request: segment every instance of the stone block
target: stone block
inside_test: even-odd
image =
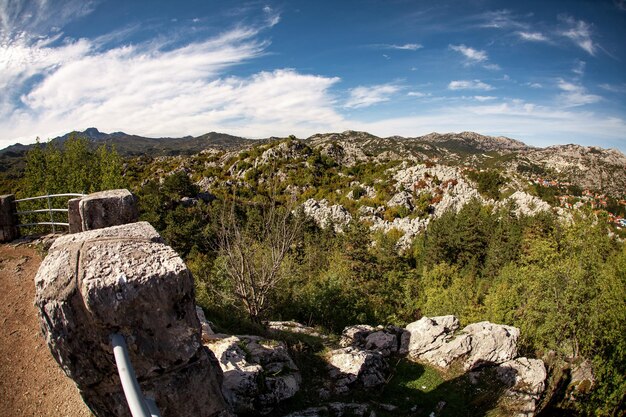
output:
[[[121,189],[117,190],[109,190],[90,194],[80,199],[79,206],[80,216],[82,220],[82,230],[85,231],[136,222],[138,219],[138,211],[135,197],[127,189]]]
[[[9,242],[19,237],[19,231],[17,226],[19,222],[16,214],[15,201],[15,196],[11,194],[12,195],[4,195],[0,196],[0,242]]]
[[[69,232],[70,234],[82,232],[82,219],[80,213],[80,201],[82,197],[71,199],[68,202],[68,214]]]
[[[42,329],[51,352],[66,374],[75,381],[85,402],[96,416],[130,416],[117,372],[109,338],[112,333],[120,333],[125,337],[131,361],[144,394],[154,398],[163,416],[213,416],[227,409],[221,391],[221,370],[213,364],[216,358],[201,344],[200,323],[196,315],[193,280],[186,266],[173,249],[161,242],[158,233],[147,223],[143,222],[73,234],[57,239],[42,263],[35,279],[36,291],[36,305],[39,310]]]

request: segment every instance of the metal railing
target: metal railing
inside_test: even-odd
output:
[[[14,212],[17,216],[41,213],[49,213],[50,221],[23,223],[18,224],[17,227],[49,226],[52,226],[52,232],[56,234],[56,226],[60,226],[69,227],[69,222],[56,222],[53,214],[56,212],[68,213],[68,208],[53,208],[51,198],[83,197],[86,194],[74,193],[66,193],[62,194],[56,194],[31,197],[20,199],[16,199],[15,203],[46,199],[47,201],[47,208],[30,210],[18,211]]]
[[[132,416],[135,417],[161,417],[160,413],[154,400],[149,398],[144,397],[136,377],[134,370],[130,361],[128,350],[124,337],[117,333],[112,333],[110,337],[114,355],[123,390]]]

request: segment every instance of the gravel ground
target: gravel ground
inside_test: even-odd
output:
[[[40,330],[36,309],[33,304],[35,291],[34,278],[42,259],[35,249],[25,244],[19,245],[0,245],[0,335],[0,417],[43,416],[74,417],[87,417],[93,415],[82,400],[73,381],[66,376],[57,364],[50,353]]]

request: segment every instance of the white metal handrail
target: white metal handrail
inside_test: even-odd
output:
[[[15,212],[16,215],[24,215],[42,213],[49,213],[50,221],[40,222],[34,222],[18,224],[17,227],[48,226],[52,226],[52,232],[56,234],[56,226],[60,226],[69,227],[69,222],[57,222],[54,218],[54,213],[57,212],[68,213],[69,209],[59,208],[52,208],[51,198],[68,197],[82,197],[86,194],[76,193],[63,193],[61,194],[57,194],[38,196],[14,200],[17,203],[45,199],[47,200],[47,208],[41,209],[18,211]]]
[[[123,390],[132,416],[135,417],[161,417],[158,409],[154,400],[144,397],[136,377],[134,370],[130,361],[128,350],[124,337],[117,333],[113,333],[110,337],[114,355]]]

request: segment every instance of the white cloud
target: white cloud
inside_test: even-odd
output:
[[[573,107],[596,103],[603,99],[600,96],[588,93],[584,87],[580,85],[571,83],[561,79],[558,82],[558,88],[565,92],[559,95],[559,99],[564,107]]]
[[[407,96],[411,97],[415,97],[419,98],[426,97],[432,95],[429,93],[424,93],[417,91],[411,91],[407,93]]]
[[[483,65],[483,68],[490,70],[494,70],[497,71],[501,70],[501,67],[497,64],[490,63],[488,64]]]
[[[477,50],[462,44],[460,45],[449,45],[450,49],[460,53],[465,57],[468,63],[476,63],[485,61],[489,60],[486,52],[481,50]]]
[[[473,97],[473,98],[478,101],[481,102],[489,101],[497,99],[497,97],[493,96],[485,96],[477,95]]]
[[[354,88],[349,91],[349,96],[344,105],[347,108],[360,108],[367,107],[379,103],[389,101],[391,96],[401,89],[396,85],[390,84],[380,84],[382,85],[365,86],[361,86]]]
[[[599,87],[607,91],[615,93],[626,93],[626,83],[620,84],[612,84],[604,83],[599,85]]]
[[[386,46],[390,49],[403,50],[407,50],[414,51],[424,47],[420,44],[414,43],[406,43],[408,44],[398,45],[392,44]]]
[[[489,91],[494,89],[494,87],[490,85],[479,80],[453,80],[448,85],[448,89],[451,90],[468,90],[468,89]]]
[[[586,62],[581,60],[576,60],[574,67],[573,66],[572,71],[580,77],[584,76],[586,66]]]
[[[575,19],[569,16],[561,17],[564,22],[570,26],[568,29],[561,32],[562,35],[572,40],[577,45],[588,53],[593,56],[595,55],[597,46],[593,41],[591,37],[591,26],[584,21]]]
[[[531,88],[538,89],[543,88],[543,85],[541,83],[535,82],[528,82],[524,84]]]
[[[266,43],[256,40],[257,29],[239,28],[208,40],[165,51],[153,44],[119,47],[103,52],[94,51],[89,41],[77,41],[47,55],[55,58],[42,60],[40,75],[43,79],[21,96],[21,103],[5,103],[0,119],[0,129],[3,139],[26,139],[33,142],[35,136],[47,137],[72,130],[95,126],[105,131],[122,130],[149,136],[178,136],[184,134],[201,134],[213,129],[254,137],[325,130],[343,121],[335,109],[335,101],[329,91],[339,78],[303,74],[287,69],[258,73],[249,77],[227,77],[223,75],[228,68],[264,54]],[[69,55],[65,48],[77,48],[81,53],[73,53],[70,59],[61,59]]]
[[[85,0],[60,0],[52,1],[46,0],[16,1],[4,0],[0,2],[0,41],[8,39],[19,33],[25,33],[35,36],[48,34],[56,31],[68,22],[86,15],[92,13],[99,1]]]
[[[539,32],[530,32],[518,31],[517,34],[522,40],[534,42],[548,42],[549,40],[545,35]]]

